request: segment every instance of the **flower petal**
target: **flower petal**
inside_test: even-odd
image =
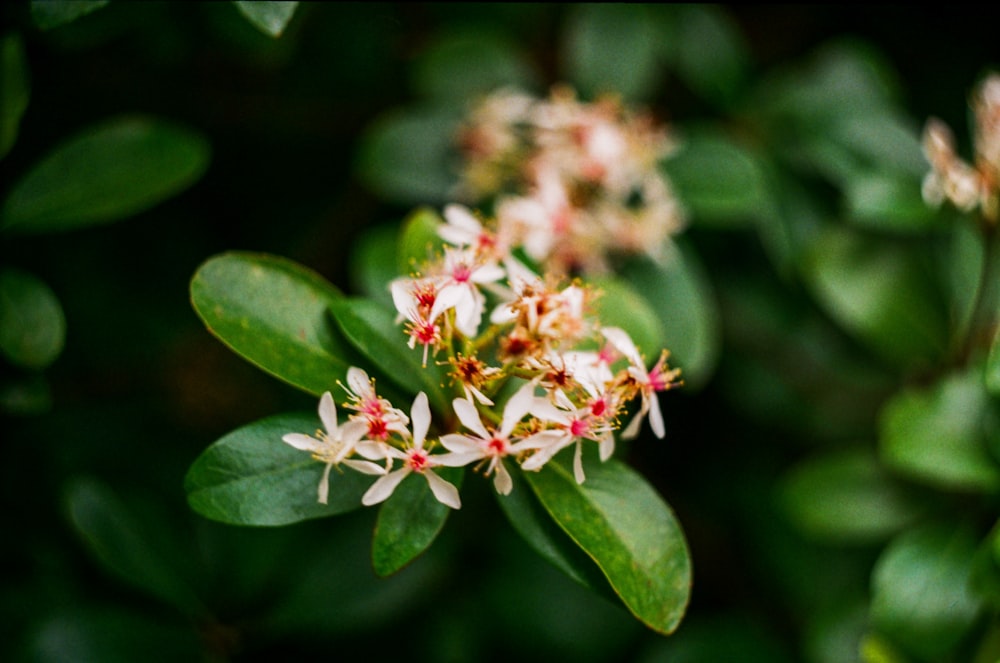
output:
[[[480,416],[474,404],[468,400],[460,398],[453,399],[453,407],[456,414],[463,425],[470,430],[478,435],[483,439],[489,439],[491,436],[482,423]]]
[[[454,509],[461,509],[461,502],[457,488],[431,471],[428,471],[423,473],[428,482],[430,488],[436,499],[443,504]]]
[[[330,392],[326,390],[321,397],[319,405],[319,415],[326,431],[331,437],[335,437],[338,429],[338,424],[336,407]]]
[[[573,467],[574,469],[574,476],[577,483],[582,484],[585,480],[585,476],[582,463],[582,444],[578,438],[574,455]]]
[[[399,484],[412,470],[407,466],[404,467],[383,476],[374,483],[362,497],[362,505],[369,506],[380,503],[389,498]]]
[[[321,442],[310,436],[298,433],[290,433],[283,436],[282,440],[286,443],[299,450],[315,452],[320,450],[323,446]]]
[[[430,425],[431,418],[428,399],[424,392],[419,392],[415,398],[411,410],[413,445],[415,448],[422,449],[425,437]]]
[[[512,477],[502,462],[497,462],[496,471],[494,479],[494,485],[498,493],[502,495],[508,495],[512,492],[513,486]]]
[[[328,463],[325,467],[318,488],[318,503],[327,504],[328,496],[330,471],[333,465],[332,463]]]

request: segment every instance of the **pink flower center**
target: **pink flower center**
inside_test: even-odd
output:
[[[568,429],[574,437],[585,437],[590,431],[591,426],[589,422],[583,419],[575,419],[569,424]]]
[[[410,452],[407,462],[412,471],[423,473],[429,466],[428,455],[421,449],[415,449]]]
[[[495,436],[487,443],[488,450],[495,455],[506,455],[507,451],[506,442],[504,439]]]
[[[454,267],[452,271],[452,278],[458,283],[464,283],[468,282],[472,275],[472,271],[470,267],[464,263],[460,263]]]
[[[591,402],[590,409],[591,414],[596,417],[601,417],[608,411],[608,405],[605,397],[600,397]]]

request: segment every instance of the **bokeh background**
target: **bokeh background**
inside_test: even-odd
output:
[[[619,607],[586,593],[533,554],[502,519],[485,491],[473,490],[428,554],[396,577],[375,579],[367,558],[374,514],[369,511],[277,529],[241,529],[210,522],[189,511],[183,490],[184,474],[202,449],[235,427],[279,411],[314,409],[315,401],[249,366],[208,334],[188,303],[188,284],[199,263],[230,248],[274,252],[310,266],[349,293],[357,242],[370,227],[400,222],[414,204],[385,196],[359,170],[359,153],[376,118],[419,102],[421,58],[444,35],[486,33],[514,46],[532,66],[541,93],[564,77],[562,48],[580,7],[570,4],[301,3],[283,35],[274,39],[252,26],[231,3],[116,2],[63,26],[41,31],[24,1],[0,6],[0,36],[19,35],[29,74],[31,97],[12,148],[0,161],[0,197],[62,140],[109,118],[137,114],[169,120],[199,133],[211,148],[204,175],[178,194],[119,223],[41,234],[0,232],[0,265],[32,272],[56,294],[66,320],[65,347],[41,372],[0,362],[3,398],[0,476],[0,659],[37,661],[326,660],[333,659],[659,661],[856,661],[866,620],[861,598],[880,545],[841,546],[811,539],[796,528],[778,498],[785,473],[823,441],[868,436],[895,375],[878,369],[846,385],[826,382],[824,354],[873,364],[867,351],[829,321],[800,285],[780,275],[754,230],[694,222],[684,237],[698,252],[720,303],[722,354],[705,384],[662,397],[669,437],[633,444],[628,459],[673,506],[688,536],[696,576],[688,617],[669,640],[647,631]],[[746,47],[745,81],[806,64],[825,44],[846,40],[876,51],[896,75],[895,99],[916,130],[933,114],[966,136],[969,90],[999,56],[994,27],[979,8],[722,6],[714,9]],[[683,78],[664,70],[645,104],[674,127],[720,121],[740,131],[742,114],[707,100]],[[797,347],[788,337],[809,326],[826,345]],[[782,307],[755,306],[758,294]]]

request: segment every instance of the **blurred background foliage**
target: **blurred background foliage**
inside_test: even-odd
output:
[[[0,659],[36,661],[313,660],[349,654],[376,660],[556,660],[880,662],[995,661],[1000,654],[1000,538],[994,533],[999,485],[996,386],[981,379],[997,311],[987,238],[968,217],[921,203],[920,128],[930,114],[945,120],[969,155],[969,91],[999,57],[992,27],[970,8],[939,15],[911,8],[549,5],[15,2],[0,6],[0,404],[4,538]],[[702,286],[669,296],[706,312],[679,333],[697,367],[691,387],[662,398],[669,439],[644,439],[628,448],[628,459],[672,504],[688,536],[696,577],[688,616],[669,640],[646,631],[619,608],[573,584],[533,554],[471,484],[465,508],[426,555],[391,579],[375,579],[368,556],[374,514],[368,510],[280,529],[241,529],[210,522],[190,512],[181,486],[187,467],[206,446],[236,426],[283,410],[314,411],[314,399],[258,373],[209,336],[190,307],[187,282],[204,259],[229,249],[268,251],[308,264],[348,293],[364,287],[375,234],[396,225],[418,204],[444,204],[456,177],[448,140],[474,95],[511,83],[541,95],[562,80],[573,82],[584,100],[611,88],[670,124],[685,148],[663,166],[691,216],[682,247]]]

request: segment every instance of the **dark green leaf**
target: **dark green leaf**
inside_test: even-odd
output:
[[[392,280],[401,274],[397,270],[397,236],[400,230],[395,226],[384,225],[369,229],[357,240],[350,256],[350,269],[353,288],[384,306],[392,308],[393,304],[389,286]]]
[[[141,212],[178,193],[200,178],[209,161],[209,147],[201,135],[158,119],[127,117],[112,120],[86,130],[62,144],[29,171],[14,187],[3,206],[1,222],[4,228],[20,232],[40,232],[62,230],[123,219]]]
[[[791,520],[806,533],[818,539],[837,542],[866,542],[882,540],[897,532],[915,520],[922,513],[921,505],[883,470],[873,455],[863,449],[827,454],[801,463],[786,477],[781,486],[782,503]]]
[[[396,573],[425,551],[430,546],[441,531],[451,509],[438,501],[431,491],[424,477],[411,473],[396,488],[392,495],[380,508],[375,528],[372,546],[372,561],[375,572],[382,577]],[[460,489],[464,472],[461,468],[439,468],[437,474]]]
[[[591,283],[600,295],[594,303],[594,310],[602,326],[620,327],[628,333],[637,347],[651,363],[656,360],[664,346],[665,336],[660,320],[648,301],[643,297],[625,280],[612,276],[593,277]]]
[[[575,7],[568,23],[563,59],[566,78],[573,82],[583,95],[591,98],[607,93],[618,95],[629,101],[645,100],[650,97],[656,82],[657,70],[656,33],[644,6],[627,4],[586,4]]]
[[[12,363],[31,369],[41,369],[53,362],[62,351],[65,339],[66,323],[60,303],[48,286],[31,274],[10,268],[0,270],[0,350]]]
[[[643,478],[625,465],[615,460],[588,463],[586,483],[576,484],[572,469],[566,466],[561,456],[547,463],[538,473],[524,474],[542,504],[556,522],[598,565],[614,590],[632,614],[655,631],[668,634],[676,629],[685,613],[691,589],[691,563],[683,533],[671,510]]]
[[[349,298],[330,303],[331,311],[344,335],[365,358],[380,369],[388,378],[412,395],[422,391],[427,394],[432,409],[438,412],[449,410],[449,401],[442,387],[444,377],[440,366],[428,359],[427,366],[422,366],[422,348],[408,348],[406,334],[402,327],[395,323],[395,312],[382,306],[371,300],[359,298]]]
[[[885,405],[880,417],[880,454],[885,463],[894,469],[918,480],[948,489],[992,492],[1000,489],[1000,469],[990,457],[986,445],[987,426],[997,413],[997,407],[986,391],[979,368],[974,368],[964,373],[951,375],[926,387],[903,390]]]
[[[22,40],[18,35],[12,34],[0,38],[0,159],[7,154],[16,141],[22,116],[28,106],[29,96],[29,77]]]
[[[719,132],[706,130],[694,132],[684,136],[682,149],[663,164],[663,170],[667,173],[681,203],[690,210],[695,224],[728,227],[745,225],[770,210],[771,204],[763,169],[757,156]]]
[[[66,496],[72,523],[90,550],[109,571],[129,583],[192,616],[203,616],[206,611],[194,590],[175,563],[147,532],[148,524],[136,516],[107,486],[93,479],[79,479],[70,485]]]
[[[718,7],[710,5],[686,5],[678,9],[678,24],[674,33],[677,73],[689,87],[699,93],[707,100],[723,107],[728,107],[736,100],[744,85],[750,57],[749,49],[733,20]]]
[[[936,219],[935,212],[923,201],[919,180],[913,177],[886,173],[866,171],[858,173],[846,183],[845,192],[849,216],[857,225],[891,231],[923,231],[933,226]]]
[[[558,527],[531,491],[519,469],[514,467],[512,474],[514,488],[508,496],[497,495],[497,502],[514,528],[537,553],[582,586],[610,597],[613,593],[597,566],[565,532]]]
[[[30,4],[32,17],[36,25],[42,30],[48,30],[71,22],[82,16],[92,12],[107,5],[110,0],[32,0]]]
[[[647,260],[634,260],[627,264],[621,272],[623,277],[648,303],[649,307],[658,317],[664,333],[663,342],[671,354],[671,364],[683,369],[685,384],[695,388],[705,383],[713,371],[721,348],[721,334],[717,304],[703,267],[694,252],[684,242],[678,242],[666,261],[660,264]],[[646,353],[656,352],[651,347]]]
[[[209,330],[236,353],[267,372],[314,395],[330,390],[345,379],[351,354],[335,333],[329,311],[331,306],[342,299],[340,292],[319,275],[290,260],[264,254],[230,252],[211,258],[198,269],[190,285],[193,306]]]
[[[962,526],[935,524],[901,534],[882,554],[873,571],[871,617],[876,628],[890,637],[903,649],[920,660],[943,660],[973,626],[980,609],[980,602],[973,594],[969,585],[976,543],[971,531]]]
[[[463,110],[452,105],[446,108],[428,107],[392,113],[377,119],[363,138],[358,157],[358,172],[366,184],[376,193],[390,200],[406,204],[443,204],[450,199],[457,180],[457,166],[453,163],[457,156],[456,134]]]
[[[805,275],[818,300],[835,320],[888,360],[906,366],[928,364],[940,357],[947,345],[947,314],[927,273],[926,266],[917,261],[918,255],[897,244],[841,229],[831,228],[817,239],[805,259]]]
[[[466,30],[458,34],[444,38],[433,44],[415,63],[414,88],[423,96],[436,102],[451,103],[463,106],[481,96],[500,88],[509,87],[528,89],[535,87],[537,78],[526,58],[508,41],[491,33],[479,33]]]
[[[438,234],[438,229],[443,222],[442,218],[434,209],[422,207],[415,210],[406,218],[399,236],[396,254],[396,265],[400,275],[408,275],[421,270],[428,261],[435,260],[440,254],[444,243]]]
[[[335,469],[330,472],[328,505],[317,502],[317,491],[325,465],[313,459],[309,453],[294,448],[282,441],[282,435],[289,433],[311,434],[321,425],[316,415],[286,414],[267,418],[240,428],[219,439],[201,454],[189,470],[184,482],[190,506],[204,517],[235,525],[276,526],[348,512],[361,506],[361,497],[372,482],[371,477],[349,470],[340,473]]]
[[[247,20],[262,32],[272,37],[278,37],[282,34],[297,8],[298,2],[285,0],[278,1],[256,0],[250,1],[234,0],[235,5]]]
[[[953,348],[958,348],[965,342],[969,332],[984,277],[983,271],[985,266],[986,249],[983,239],[976,226],[971,223],[964,223],[957,219],[953,219],[953,228],[947,253],[943,256],[944,264],[942,269],[947,290],[950,307],[951,336]],[[987,387],[989,385],[989,364],[987,370]]]

